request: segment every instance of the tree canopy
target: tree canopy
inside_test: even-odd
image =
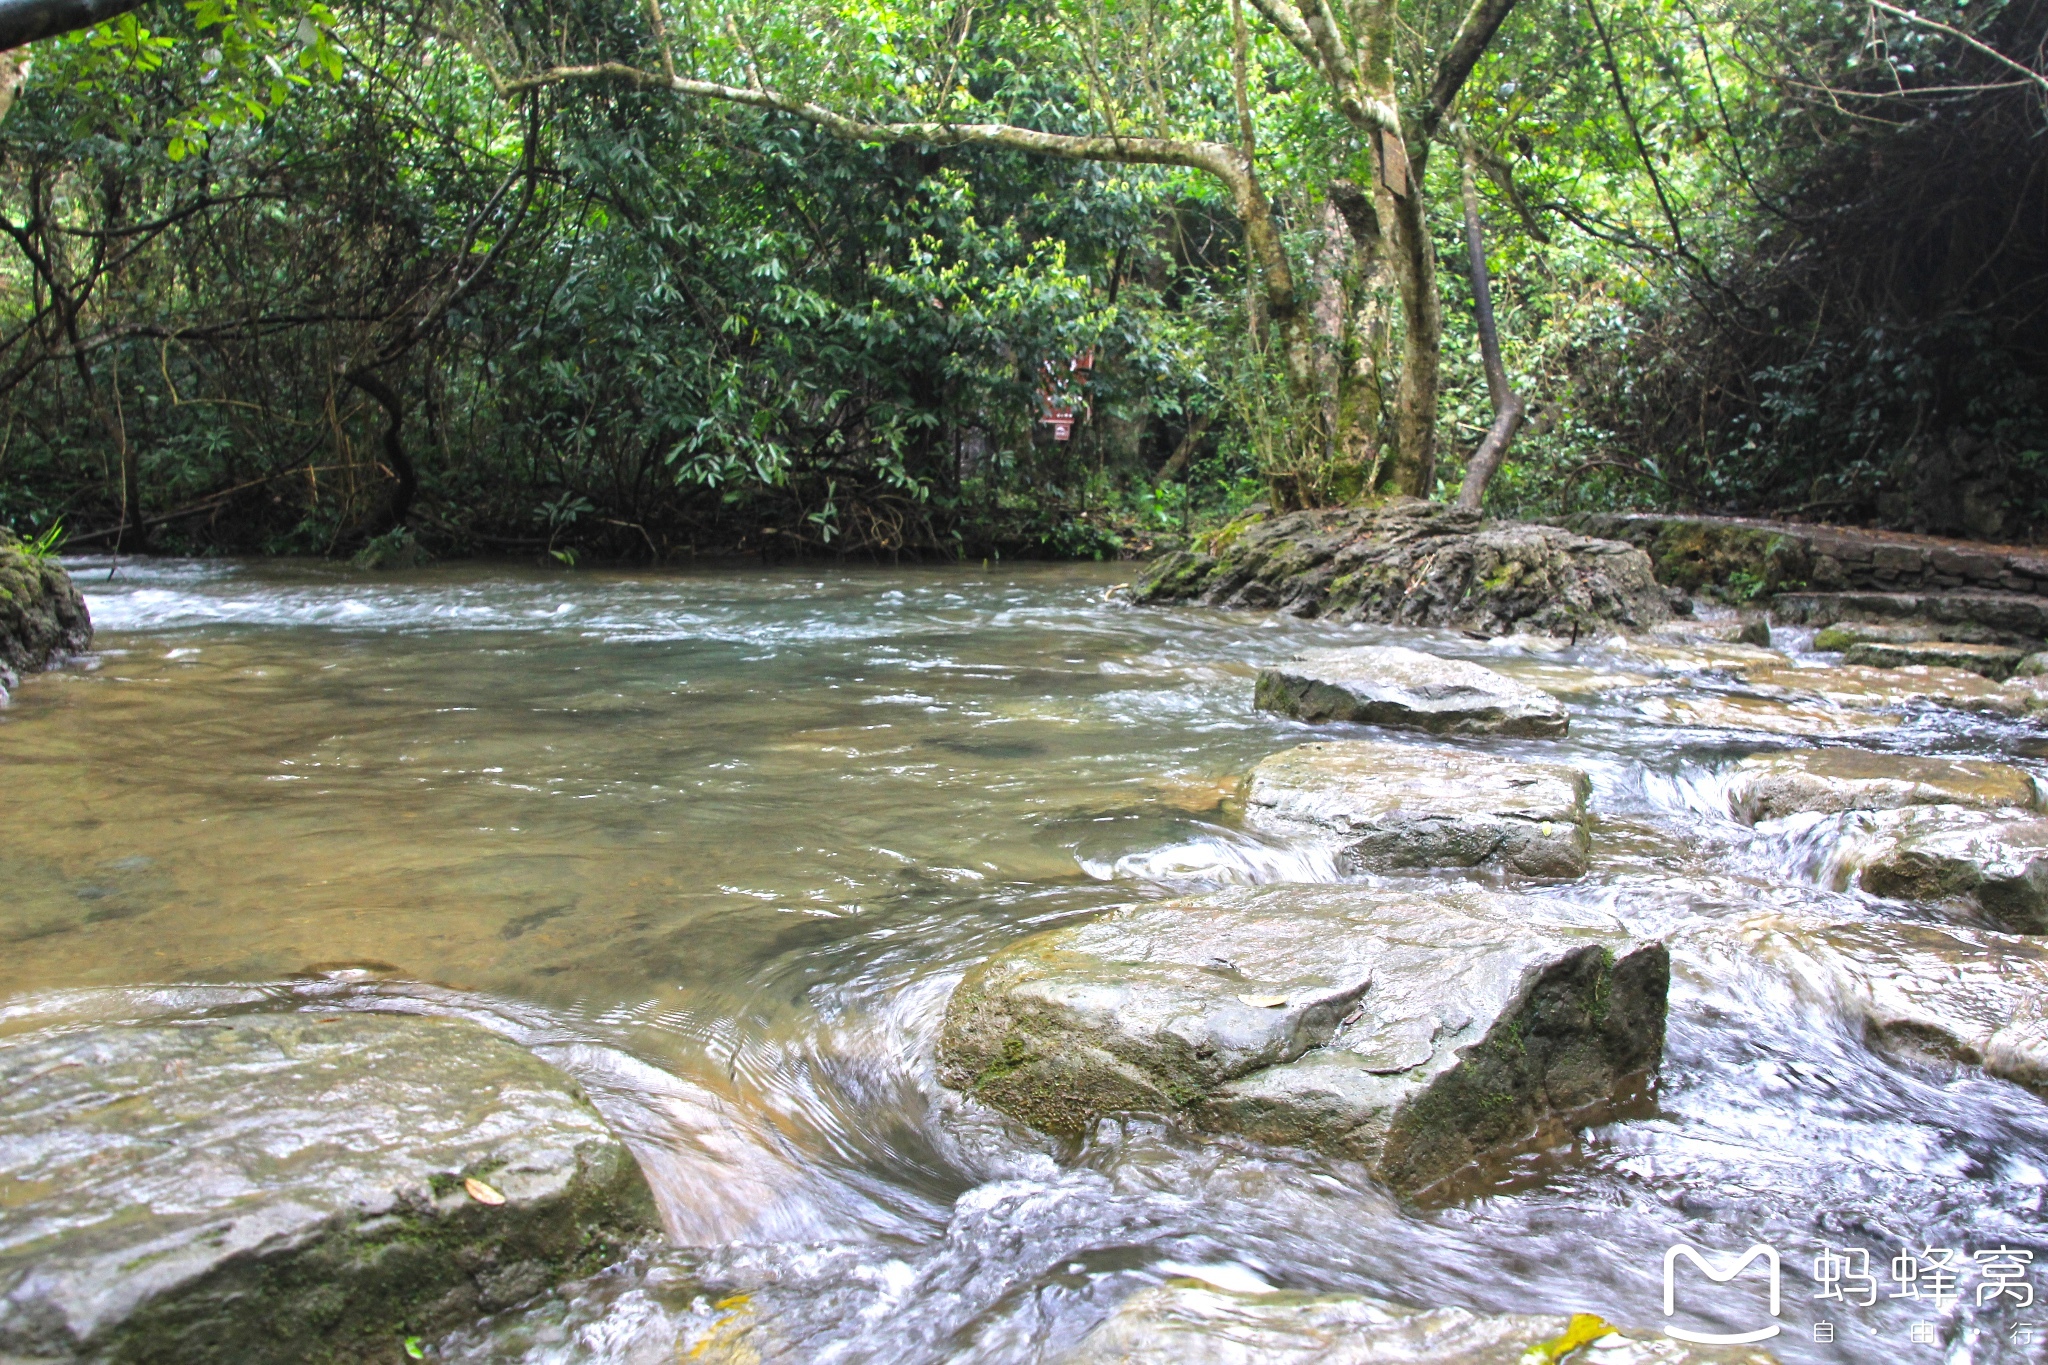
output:
[[[1631,503],[1852,518],[1978,535],[2031,535],[2046,514],[2044,112],[2048,0],[1905,7],[1731,0],[1066,0],[914,6],[819,0],[462,0],[356,8],[295,0],[189,0],[146,7],[2,57],[0,265],[0,521],[33,531],[62,519],[82,544],[337,553],[394,547],[666,559],[682,554],[1114,554],[1262,501],[1288,507],[1416,494],[1539,516]],[[1072,406],[1071,440],[1040,418]]]

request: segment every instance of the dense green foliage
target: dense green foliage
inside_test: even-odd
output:
[[[493,80],[561,61],[663,64],[648,8],[541,0],[478,11],[193,1],[44,45],[1,129],[0,522],[32,534],[63,519],[76,546],[378,555],[490,551],[637,559],[720,552],[958,555],[1119,553],[1267,495],[1293,500],[1372,496],[1395,416],[1366,402],[1353,450],[1282,375],[1230,193],[1196,169],[1041,156],[1003,146],[839,140],[806,119],[604,78],[500,91]],[[1533,414],[1487,503],[1540,516],[1630,502],[1883,520],[1937,531],[2029,535],[2048,517],[2044,86],[1971,43],[2039,65],[2048,5],[2032,0],[1925,9],[1958,32],[1829,3],[1522,0],[1462,91],[1426,180],[1445,325],[1435,495],[1448,495],[1492,415],[1474,336],[1458,209],[1459,147],[1479,158],[1508,370]],[[1049,132],[1126,131],[1237,143],[1229,7],[1093,4],[824,10],[792,3],[664,11],[674,50],[719,80],[759,77],[866,118],[993,118]],[[1349,393],[1392,394],[1403,320],[1372,251],[1333,254],[1336,197],[1375,174],[1370,150],[1269,23],[1249,13],[1246,100],[1262,177],[1303,302],[1340,297],[1351,316],[1316,344]],[[1052,441],[1037,391],[1076,355],[1095,358],[1074,440]],[[1448,35],[1461,9],[1415,0],[1404,33]]]

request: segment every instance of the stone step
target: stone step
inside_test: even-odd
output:
[[[1780,624],[1831,626],[1841,622],[1884,621],[1913,621],[1991,636],[1989,642],[2019,644],[2048,640],[2048,597],[1998,592],[1793,592],[1781,592],[1771,599],[1771,616]]]
[[[1704,588],[1737,586],[1769,593],[1807,591],[1938,592],[1960,590],[2048,595],[2048,553],[2035,549],[1874,530],[1734,518],[1684,515],[1599,513],[1571,517],[1567,523],[1581,534],[1624,541],[1643,549],[1653,560],[1660,582],[1696,592]]]

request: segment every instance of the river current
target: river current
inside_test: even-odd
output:
[[[302,564],[82,561],[74,564],[99,629],[94,656],[26,683],[1,713],[0,1032],[271,1004],[460,1013],[528,1045],[576,1076],[633,1144],[658,1193],[673,1245],[431,1345],[435,1359],[477,1361],[1032,1361],[1054,1357],[1138,1288],[1174,1276],[1514,1311],[1586,1311],[1651,1331],[1663,1322],[1663,1253],[1680,1241],[1722,1256],[1764,1242],[1783,1256],[1784,1333],[1768,1347],[1785,1362],[2012,1362],[2044,1359],[2048,1307],[1902,1297],[1883,1269],[1902,1249],[2026,1247],[2047,1263],[2048,1104],[1971,1070],[1908,1066],[1871,1053],[1856,1028],[1741,948],[1731,925],[1773,908],[1848,920],[1899,912],[1818,885],[1815,855],[1793,832],[1748,829],[1728,817],[1724,773],[1740,756],[1802,741],[1674,724],[1657,699],[1715,691],[1712,675],[1618,661],[1593,640],[1568,649],[1202,609],[1134,609],[1119,598],[1128,567],[565,573],[469,566],[378,576]],[[939,1086],[932,1051],[948,992],[966,968],[1025,933],[1122,903],[1242,882],[1334,879],[1327,859],[1247,834],[1234,818],[1236,781],[1264,755],[1336,733],[1253,710],[1255,667],[1312,645],[1400,642],[1573,690],[1570,738],[1471,745],[1576,762],[1594,778],[1594,869],[1541,894],[1610,904],[1635,927],[1670,937],[1674,958],[1668,1050],[1653,1109],[1510,1168],[1480,1197],[1441,1209],[1403,1206],[1343,1163],[1127,1120],[1071,1145],[1033,1135]],[[1856,742],[1923,753],[1997,757],[2043,775],[2048,749],[2019,725],[1930,711]],[[1871,1306],[1814,1299],[1813,1258],[1822,1245],[1868,1249],[1879,1286]],[[1691,1319],[1737,1331],[1759,1312],[1755,1291],[1733,1285]]]

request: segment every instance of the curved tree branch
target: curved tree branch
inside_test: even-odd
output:
[[[0,51],[10,50],[40,40],[91,27],[141,7],[145,0],[0,0]]]

